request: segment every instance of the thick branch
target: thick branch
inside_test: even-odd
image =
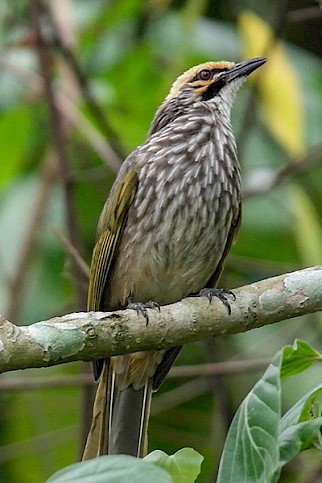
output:
[[[31,326],[16,326],[4,319],[0,320],[0,372],[33,367],[44,367],[77,360],[91,360],[109,356],[143,350],[162,349],[206,339],[224,334],[232,334],[245,331],[298,316],[322,310],[322,265],[268,279],[234,290],[236,300],[231,299],[231,315],[219,299],[214,299],[210,305],[205,298],[188,298],[174,304],[162,307],[160,313],[156,310],[149,310],[149,324],[132,310],[127,310],[110,313],[95,312],[89,313],[75,313],[36,323]]]

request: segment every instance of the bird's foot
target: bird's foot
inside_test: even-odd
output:
[[[146,303],[136,302],[132,302],[132,301],[129,297],[128,302],[127,309],[136,310],[137,314],[138,315],[142,314],[146,321],[146,325],[148,325],[149,321],[149,317],[147,309],[158,309],[160,313],[160,306],[157,302],[151,301],[150,301]]]
[[[234,300],[236,300],[236,296],[232,291],[228,289],[218,288],[204,288],[197,294],[194,296],[207,297],[209,301],[210,304],[212,301],[213,297],[217,297],[224,304],[228,311],[229,315],[231,314],[231,309],[230,304],[227,298],[227,296],[231,296]]]

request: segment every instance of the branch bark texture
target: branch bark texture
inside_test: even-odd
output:
[[[223,335],[238,333],[306,314],[322,311],[322,265],[267,279],[234,290],[237,300],[231,299],[231,314],[229,315],[226,307],[216,297],[210,305],[206,298],[187,298],[177,303],[161,307],[161,311],[149,310],[149,322],[147,326],[145,319],[132,310],[109,312],[74,313],[36,323],[30,326],[18,326],[0,318],[0,372],[34,367],[44,367],[79,360],[87,361],[115,355],[144,350],[158,350]]]

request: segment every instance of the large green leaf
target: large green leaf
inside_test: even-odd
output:
[[[238,481],[244,481],[257,483],[270,481],[279,462],[278,437],[278,425],[280,417],[280,395],[281,391],[280,378],[281,352],[276,355],[261,379],[256,384],[253,389],[246,397],[237,412],[231,425],[226,441],[219,469],[218,483],[234,483]]]
[[[141,459],[125,455],[117,455],[113,456],[103,456],[84,462],[77,463],[61,470],[48,479],[46,483],[65,483],[69,482],[86,483],[118,483],[127,481],[133,483],[172,483],[172,480],[165,470]]]
[[[321,360],[320,354],[311,347],[308,343],[298,340],[291,346],[287,346],[281,351],[277,353],[265,373],[245,399],[236,413],[227,437],[219,470],[218,483],[227,482],[243,481],[248,483],[255,482],[277,482],[282,466],[303,450],[314,446],[321,447],[320,435],[319,431],[322,425],[321,408],[322,384],[308,393],[286,413],[284,417],[280,418],[281,396],[281,378],[291,376],[299,373],[306,369],[317,360]]]

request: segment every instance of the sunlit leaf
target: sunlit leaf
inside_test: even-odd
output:
[[[322,355],[314,349],[307,343],[305,341],[297,340],[293,346],[286,346],[283,351],[283,355],[281,371],[281,378],[284,378],[298,374],[303,371],[309,367],[318,360],[322,361]]]
[[[251,76],[252,80],[258,80],[258,88],[261,95],[264,116],[268,127],[273,135],[290,155],[295,156],[304,150],[304,132],[301,93],[297,74],[283,45],[274,39],[272,30],[267,23],[253,12],[243,11],[239,18],[240,31],[243,39],[246,57],[266,56],[269,60],[265,66]]]
[[[174,483],[193,483],[199,474],[201,465],[203,458],[198,452],[191,448],[183,448],[175,453],[174,455],[169,455],[159,450],[154,451],[145,457],[144,460],[154,464],[163,468],[170,474]]]

